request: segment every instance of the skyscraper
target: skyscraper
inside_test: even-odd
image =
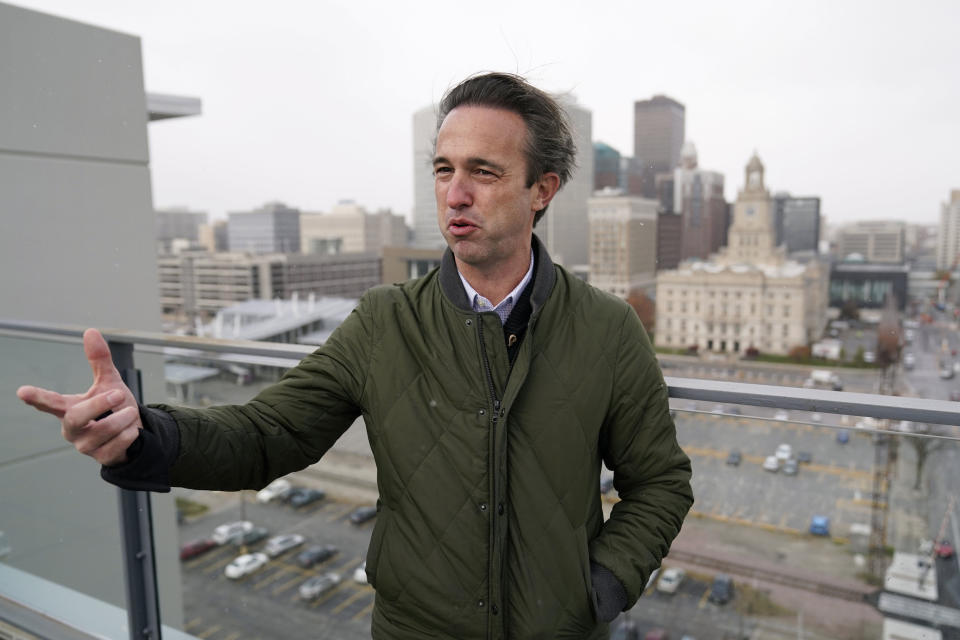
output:
[[[673,209],[681,215],[681,259],[699,258],[705,260],[727,243],[727,229],[729,225],[729,207],[724,198],[724,176],[718,172],[708,171],[699,168],[696,148],[690,141],[683,145],[681,165],[673,171]],[[665,177],[661,176],[661,186],[669,182]]]
[[[432,165],[433,149],[437,126],[437,105],[429,105],[415,112],[413,116],[413,163],[414,193],[413,216],[413,246],[424,248],[444,248],[446,244],[438,225]]]
[[[805,252],[819,253],[820,228],[820,197],[792,197],[789,193],[779,192],[774,196],[776,239],[777,245],[785,245],[788,253]]]
[[[589,265],[589,230],[588,201],[593,192],[594,164],[592,149],[592,112],[579,104],[571,95],[557,96],[567,115],[573,129],[573,136],[577,151],[576,167],[570,179],[554,198],[545,215],[534,229],[539,238],[545,242],[552,259],[557,263],[569,267]]]
[[[300,231],[300,211],[278,202],[271,202],[254,211],[246,212],[229,212],[228,217],[228,242],[230,251],[240,251],[252,253],[299,253],[301,248]]]
[[[658,173],[669,172],[678,166],[681,158],[681,150],[685,137],[685,109],[684,105],[664,95],[656,95],[648,100],[636,101],[634,105],[634,161],[639,172],[639,195],[648,198],[657,198],[655,180]],[[636,187],[630,189],[631,193],[635,193]]]
[[[950,203],[942,203],[937,250],[937,269],[954,269],[960,260],[960,189],[953,189],[951,193]]]
[[[606,187],[617,188],[622,187],[621,180],[621,154],[616,149],[605,143],[596,140],[593,144],[594,166],[594,190],[600,190]]]
[[[623,195],[619,190],[607,189],[598,192],[589,200],[590,258],[590,281],[594,286],[625,299],[635,289],[653,287],[655,282],[658,203],[653,200]]]

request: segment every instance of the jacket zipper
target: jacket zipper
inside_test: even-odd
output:
[[[501,406],[500,400],[497,396],[483,334],[482,314],[477,314],[477,333],[480,346],[483,365],[493,410],[491,418],[490,451],[492,468],[493,486],[492,501],[488,508],[490,515],[490,550],[493,551],[497,535],[497,517],[498,475],[495,462],[496,452],[496,429],[500,414]],[[493,620],[490,614],[492,604],[492,583],[488,595],[487,610],[488,628],[487,638],[493,638]],[[488,574],[492,580],[493,563],[492,558],[488,558]],[[503,550],[500,551],[501,559],[501,596],[502,594],[502,564]]]

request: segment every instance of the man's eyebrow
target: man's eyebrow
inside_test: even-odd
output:
[[[474,167],[479,166],[483,166],[488,167],[498,172],[506,173],[506,168],[497,163],[481,157],[469,157],[466,162],[468,166]],[[445,164],[453,164],[450,160],[443,156],[435,156],[432,161],[432,165]]]

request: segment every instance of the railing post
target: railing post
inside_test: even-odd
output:
[[[150,496],[148,492],[118,489],[120,521],[127,601],[128,621],[131,640],[161,640],[161,629],[153,538],[152,514]],[[113,342],[109,344],[114,365],[139,404],[142,400],[142,387],[140,371],[134,367],[133,344]]]

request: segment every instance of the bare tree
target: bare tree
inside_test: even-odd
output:
[[[656,307],[654,301],[643,291],[639,289],[633,289],[626,300],[636,312],[647,332],[652,334],[655,330]]]

